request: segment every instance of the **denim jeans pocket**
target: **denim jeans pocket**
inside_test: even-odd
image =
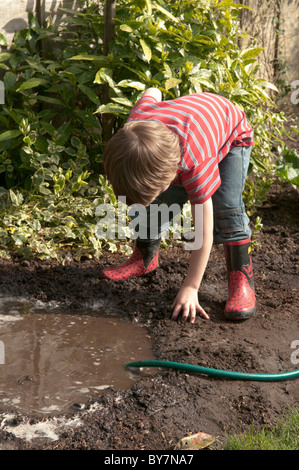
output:
[[[247,216],[241,208],[237,208],[235,209],[231,209],[222,211],[214,214],[214,229],[215,233],[222,234],[232,234],[236,232],[243,232],[245,229],[247,221]]]

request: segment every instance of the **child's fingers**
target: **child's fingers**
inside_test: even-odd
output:
[[[196,308],[193,304],[192,306],[191,304],[189,312],[190,319],[190,323],[194,323],[196,318]]]
[[[210,318],[203,308],[198,304],[195,305],[191,303],[178,303],[174,302],[172,306],[173,310],[172,317],[172,319],[176,320],[180,314],[182,322],[185,322],[189,317],[190,323],[194,323],[196,318],[196,314],[197,312],[204,318],[209,320]]]
[[[172,319],[177,319],[180,314],[181,318],[181,321],[184,322],[190,317],[190,323],[194,323],[196,316],[196,308],[194,305],[184,304],[177,304],[173,312]]]
[[[199,303],[197,306],[197,310],[201,315],[202,316],[207,319],[209,320],[210,318],[209,316],[205,311],[200,305]]]
[[[182,322],[185,322],[188,318],[190,314],[191,306],[191,304],[189,307],[189,304],[185,304],[183,307],[182,313],[181,314]]]
[[[177,319],[178,316],[182,308],[182,305],[180,304],[176,304],[174,301],[174,305],[173,303],[172,308],[174,308],[172,315],[172,319]]]

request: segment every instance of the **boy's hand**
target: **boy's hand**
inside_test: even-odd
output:
[[[174,308],[172,318],[175,319],[181,314],[181,319],[184,323],[189,318],[190,322],[194,323],[197,311],[204,318],[209,319],[209,316],[199,304],[198,299],[198,291],[209,257],[213,242],[213,211],[212,198],[203,203],[203,221],[196,210],[195,204],[191,206],[192,214],[196,233],[199,229],[199,228],[202,223],[203,235],[203,242],[201,248],[192,250],[188,272],[183,284],[178,293],[172,307]]]
[[[158,102],[162,101],[162,95],[161,91],[157,88],[153,87],[151,87],[146,90],[145,91],[142,95],[142,97],[147,97],[147,96],[155,98]]]
[[[181,320],[184,322],[189,318],[190,323],[194,323],[195,321],[197,311],[203,318],[209,319],[208,315],[200,305],[198,301],[198,290],[192,287],[182,286],[172,306],[173,310],[172,319],[176,320],[181,312]]]

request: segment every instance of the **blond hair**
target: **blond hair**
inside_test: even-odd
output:
[[[138,203],[148,206],[161,192],[164,187],[169,185],[176,175],[178,166],[180,159],[180,145],[178,136],[165,125],[159,121],[149,120],[134,120],[126,123],[111,139],[105,148],[103,160],[106,173],[108,178],[111,183],[116,196],[126,196],[126,201],[129,206],[134,203]]]

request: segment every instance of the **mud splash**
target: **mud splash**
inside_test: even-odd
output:
[[[48,309],[30,305],[26,302],[2,301],[0,305],[0,339],[2,347],[2,359],[0,363],[1,376],[0,383],[0,412],[15,411],[32,415],[48,415],[52,413],[66,412],[72,408],[80,408],[89,397],[108,389],[128,390],[142,376],[151,375],[150,370],[135,372],[127,370],[123,365],[131,360],[153,358],[150,338],[145,328],[127,321],[122,318],[90,309],[78,312],[67,311],[57,308]]]

